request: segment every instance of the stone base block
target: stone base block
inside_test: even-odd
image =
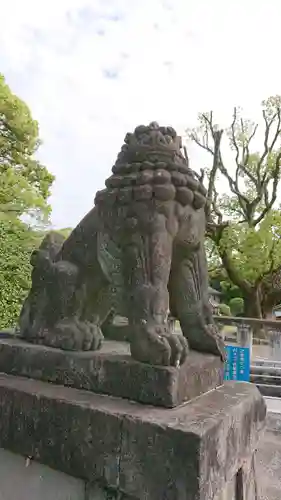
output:
[[[0,448],[0,500],[91,500],[91,496],[87,499],[85,495],[85,483],[81,480],[52,469],[35,461],[30,459]]]
[[[179,407],[172,409],[157,408],[89,392],[14,376],[1,374],[0,379],[0,447],[29,458],[54,469],[83,480],[87,483],[87,500],[132,499],[151,500],[159,499],[172,500],[225,500],[225,493],[233,480],[236,500],[256,500],[256,491],[253,458],[265,420],[266,410],[264,401],[258,390],[251,384],[230,382]]]
[[[223,380],[223,368],[220,359],[215,356],[191,352],[186,361],[180,368],[153,366],[138,362],[132,359],[129,353],[129,346],[126,342],[105,341],[100,351],[92,352],[71,352],[28,343],[15,337],[11,338],[0,338],[0,371],[9,374],[23,376],[63,385],[124,398],[147,404],[166,407],[175,407],[221,385]]]

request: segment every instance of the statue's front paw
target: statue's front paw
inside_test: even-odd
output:
[[[47,333],[44,339],[44,344],[47,345],[65,350],[79,351],[98,350],[101,346],[103,338],[103,334],[98,326],[87,321],[81,321],[76,318],[69,319],[64,319],[55,326],[53,330]]]
[[[165,325],[133,325],[132,329],[130,342],[131,354],[133,358],[139,361],[153,365],[172,366],[178,366],[185,361],[189,349],[187,341],[183,335],[170,333]]]

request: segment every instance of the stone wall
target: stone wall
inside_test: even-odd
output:
[[[0,449],[0,500],[134,500],[127,496],[117,497],[113,491],[106,490],[95,484],[91,484],[55,470],[39,463],[8,451]],[[281,442],[281,433],[280,414],[269,413],[267,419],[267,426],[265,435],[260,444],[257,456],[257,468],[258,476],[262,478],[259,500],[279,500],[280,494],[281,476],[280,472]],[[223,492],[219,493],[214,500],[235,500],[235,483],[233,478],[228,484]]]
[[[48,467],[1,448],[0,451],[0,500],[88,500],[85,494],[85,483],[81,480],[54,470]]]
[[[0,448],[0,500],[112,500],[117,499],[116,494],[95,484],[91,485],[90,483],[55,470],[37,462]],[[130,500],[129,497],[119,495],[117,500]]]

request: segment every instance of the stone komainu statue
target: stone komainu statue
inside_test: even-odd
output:
[[[178,365],[184,361],[189,348],[224,357],[224,345],[213,320],[208,299],[208,278],[204,247],[206,191],[189,167],[181,151],[181,139],[171,127],[161,127],[154,122],[147,126],[138,126],[133,133],[128,133],[112,170],[113,174],[106,181],[106,188],[96,194],[95,205],[64,242],[59,234],[51,233],[45,238],[40,247],[32,256],[32,288],[23,306],[19,321],[20,335],[28,341],[68,350],[95,350],[100,347],[103,338],[101,327],[113,310],[124,311],[129,320],[131,354],[137,360],[151,364]],[[183,335],[171,333],[167,325],[168,310],[179,320]]]

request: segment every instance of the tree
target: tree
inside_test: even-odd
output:
[[[279,236],[281,232],[281,217],[277,204],[277,192],[280,179],[281,145],[280,139],[281,127],[281,96],[267,98],[262,104],[263,131],[260,152],[256,152],[260,125],[244,118],[239,109],[234,108],[233,117],[230,127],[224,131],[215,124],[213,112],[199,114],[199,128],[188,131],[189,138],[207,153],[211,161],[210,167],[200,172],[207,185],[207,191],[209,202],[206,207],[207,233],[213,253],[219,258],[222,265],[232,283],[240,289],[244,300],[246,316],[263,317],[269,313],[273,305],[281,301],[281,242]],[[232,153],[232,158],[225,151],[226,139]],[[274,289],[270,286],[272,282],[276,283]],[[224,193],[226,183],[228,192]]]
[[[244,310],[244,302],[243,298],[239,297],[235,297],[230,300],[229,305],[231,312],[233,316],[240,316],[243,314]]]
[[[38,123],[32,119],[31,114],[26,104],[13,94],[5,81],[4,77],[0,73],[0,215],[0,328],[11,327],[16,323],[23,300],[30,286],[30,255],[32,251],[41,242],[40,231],[34,231],[34,227],[30,227],[22,220],[34,221],[34,217],[41,222],[47,222],[50,211],[50,208],[47,201],[54,178],[48,171],[36,158],[37,153],[40,142],[38,135]]]
[[[16,220],[13,221],[3,220],[0,223],[0,328],[8,328],[12,327],[16,324],[23,301],[29,289],[31,272],[30,262],[30,255],[35,246],[35,239],[32,230],[27,228],[25,224]]]
[[[231,316],[231,312],[230,308],[227,304],[221,303],[220,303],[218,307],[220,314],[224,316]]]
[[[6,218],[0,221],[0,329],[14,327],[17,323],[19,315],[24,299],[28,292],[31,284],[31,272],[30,257],[33,250],[39,247],[47,232],[49,231],[34,229],[16,219],[9,220]],[[64,228],[57,231],[66,237],[70,234],[71,228]]]
[[[42,219],[48,216],[50,209],[47,203],[54,177],[35,157],[41,143],[38,135],[39,131],[38,123],[32,119],[30,111],[25,103],[12,93],[5,81],[4,76],[0,74],[0,173],[1,177],[0,190],[0,217],[6,216],[18,218],[24,214]]]

